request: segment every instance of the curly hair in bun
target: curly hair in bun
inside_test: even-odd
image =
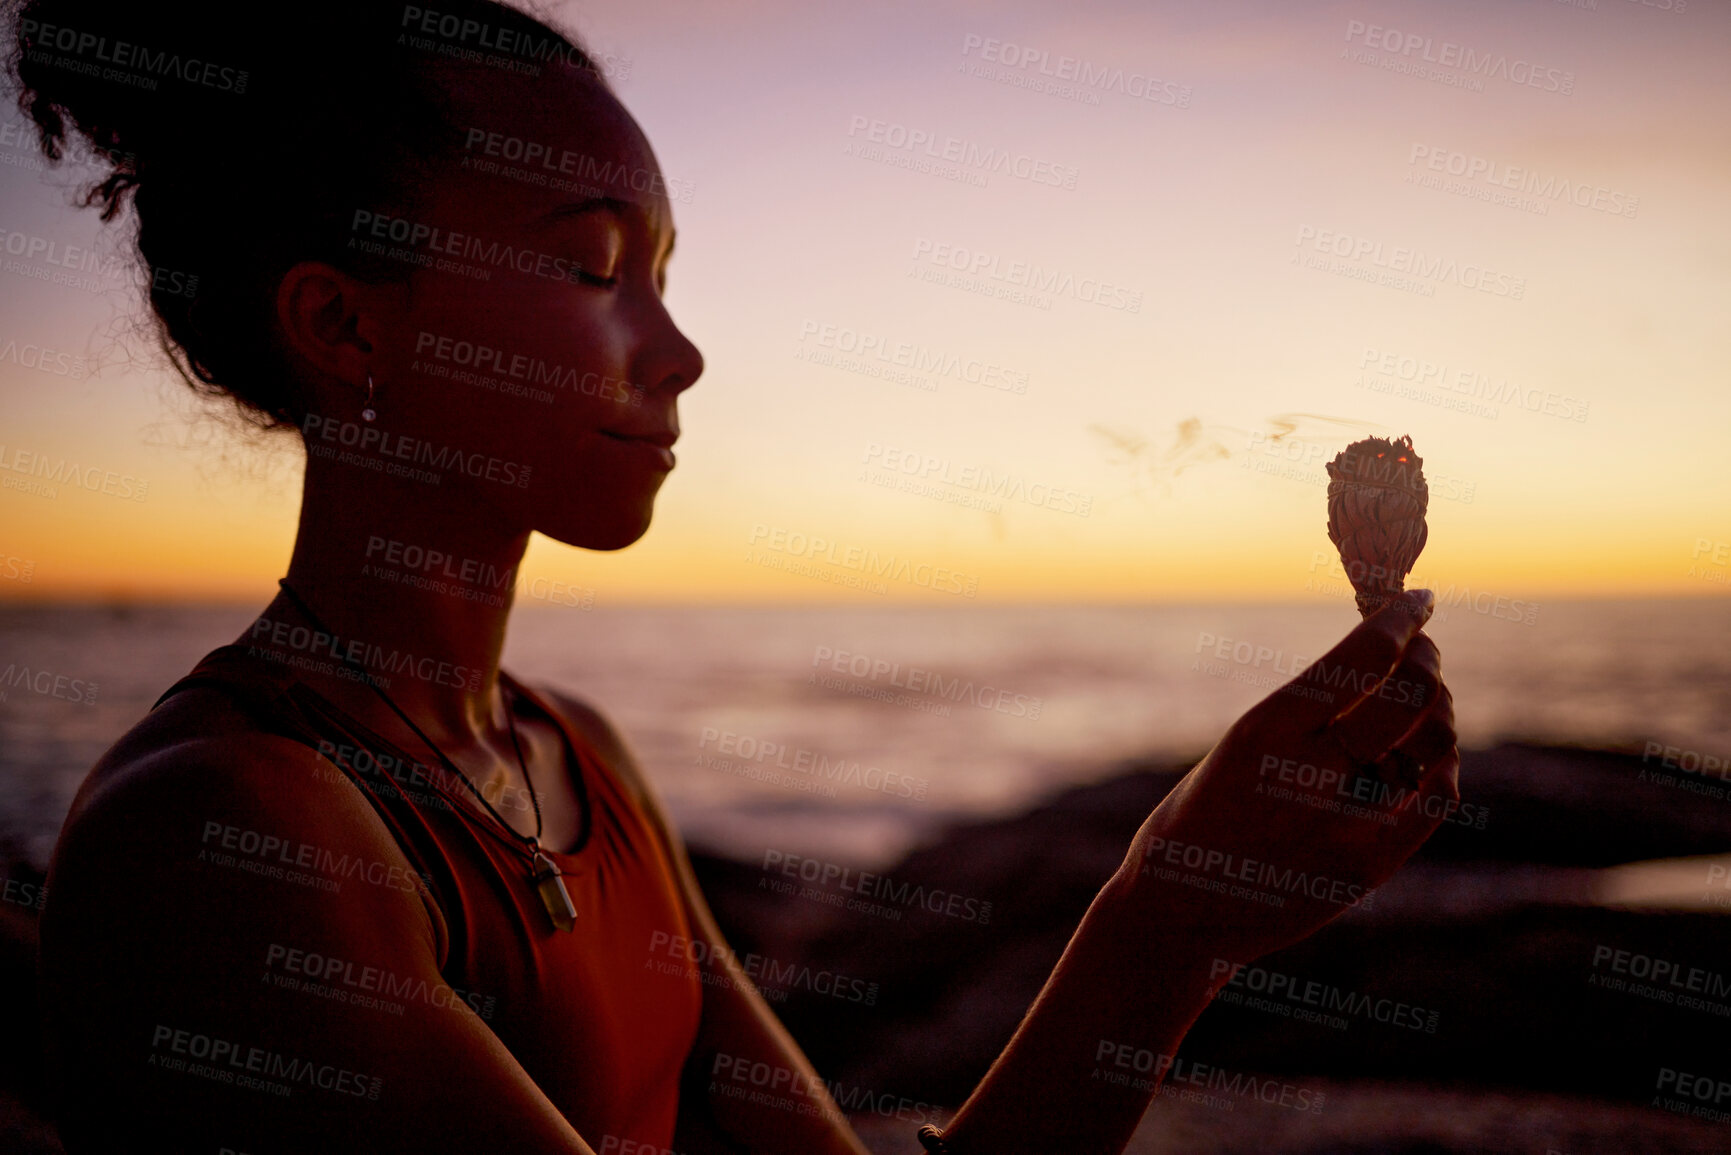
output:
[[[266,11],[263,21],[228,0],[165,3],[148,0],[5,0],[13,34],[8,69],[49,162],[87,150],[108,173],[82,196],[108,222],[120,214],[130,194],[137,221],[136,249],[150,276],[150,299],[163,348],[188,384],[203,394],[232,397],[245,420],[264,428],[295,425],[305,409],[274,336],[274,290],[284,272],[302,260],[319,260],[371,281],[407,275],[347,245],[356,208],[408,211],[437,165],[462,145],[449,96],[450,67],[464,62],[527,76],[556,61],[586,70],[605,86],[596,65],[575,39],[528,13],[492,0],[430,0],[422,5],[361,0],[310,0]]]

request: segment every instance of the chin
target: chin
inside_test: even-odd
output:
[[[647,504],[640,509],[612,511],[614,516],[595,517],[591,511],[573,523],[547,526],[539,529],[544,535],[562,543],[586,549],[608,552],[626,548],[642,538],[649,528],[652,517],[652,507]]]

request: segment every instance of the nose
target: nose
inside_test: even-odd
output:
[[[650,316],[637,379],[651,392],[677,394],[694,384],[705,368],[704,358],[695,344],[688,339],[673,320],[663,301],[656,295],[649,309]]]

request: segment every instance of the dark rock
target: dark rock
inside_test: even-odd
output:
[[[1731,1077],[1727,1018],[1591,986],[1596,948],[1609,946],[1731,974],[1731,919],[1699,914],[1656,915],[1569,905],[1441,901],[1457,873],[1469,895],[1512,863],[1545,863],[1554,874],[1651,858],[1731,852],[1731,807],[1707,804],[1675,774],[1656,779],[1637,754],[1514,745],[1463,754],[1462,799],[1487,808],[1483,826],[1446,822],[1409,869],[1435,885],[1436,903],[1410,886],[1396,916],[1343,920],[1260,966],[1325,988],[1354,1008],[1345,1029],[1221,1001],[1209,1009],[1185,1043],[1185,1054],[1237,1069],[1434,1081],[1594,1094],[1629,1101],[1649,1099],[1660,1066]],[[825,1076],[933,1102],[961,1102],[1006,1043],[1098,890],[1122,860],[1136,829],[1182,775],[1184,767],[1132,764],[1107,780],[1065,791],[1024,815],[954,828],[885,872],[894,881],[991,904],[989,921],[912,909],[892,922],[757,890],[761,871],[698,855],[699,873],[730,939],[781,959],[879,983],[879,998],[871,1008],[797,988],[776,1009]],[[1436,1011],[1435,1032],[1378,1022],[1365,1003]]]

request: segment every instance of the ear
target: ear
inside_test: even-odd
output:
[[[377,358],[378,340],[384,328],[381,289],[321,262],[306,261],[291,267],[279,284],[276,300],[277,321],[288,351],[313,371],[312,376],[362,390]]]

